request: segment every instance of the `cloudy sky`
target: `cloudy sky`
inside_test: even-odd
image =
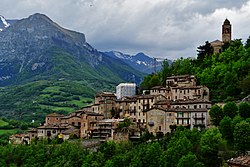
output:
[[[203,44],[207,41],[212,41],[217,39],[221,39],[221,26],[226,17],[229,19],[233,27],[233,39],[242,38],[244,42],[250,34],[250,0],[0,0],[0,14],[4,16],[8,19],[18,19],[25,18],[35,13],[42,13],[46,15],[63,27],[84,33],[88,41],[92,46],[101,51],[106,51],[115,50],[130,54],[134,54],[142,52],[153,57],[158,57],[172,59],[183,57],[196,57],[196,47]]]

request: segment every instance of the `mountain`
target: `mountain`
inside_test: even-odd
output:
[[[104,91],[115,91],[115,86],[122,82],[135,82],[138,84],[146,74],[135,69],[123,61],[117,58],[111,57],[95,49],[87,42],[84,34],[63,28],[54,22],[48,16],[37,13],[26,18],[19,20],[7,20],[1,16],[0,47],[0,117],[11,118],[17,120],[24,120],[28,122],[32,120],[38,121],[43,120],[45,115],[52,112],[66,113],[74,111],[90,103],[97,92]]]
[[[159,71],[162,67],[162,63],[164,59],[153,58],[142,53],[141,52],[135,55],[130,55],[126,54],[116,51],[108,51],[110,52],[105,52],[103,53],[113,58],[116,58],[121,60],[128,64],[134,68],[140,71],[145,73],[150,74],[156,71]],[[170,63],[171,65],[171,61],[170,60],[166,60]]]
[[[6,20],[4,16],[0,15],[0,31],[2,31],[7,28],[11,25],[15,23],[17,20]]]
[[[94,49],[90,44],[88,44],[83,33],[81,33],[65,29],[61,27],[45,15],[37,13],[26,18],[17,21],[10,26],[2,16],[1,18],[5,29],[0,32],[0,86],[18,84],[45,79],[58,79],[63,78],[67,80],[80,80],[84,81],[95,88],[96,82],[118,84],[116,83],[127,81],[139,83],[145,74],[134,69],[119,59],[115,59]]]

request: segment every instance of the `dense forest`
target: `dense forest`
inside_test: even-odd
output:
[[[224,45],[221,53],[213,54],[213,50],[209,42],[207,42],[203,45],[199,46],[197,51],[198,53],[197,59],[191,58],[182,58],[175,60],[170,66],[165,60],[162,70],[155,74],[152,74],[145,77],[141,85],[141,90],[150,89],[151,87],[160,85],[165,86],[166,84],[165,82],[167,77],[173,75],[179,75],[190,74],[195,75],[197,79],[199,84],[207,86],[210,90],[211,100],[214,102],[225,101],[231,101],[241,99],[250,93],[250,38],[248,38],[245,44],[239,39],[234,40]]]

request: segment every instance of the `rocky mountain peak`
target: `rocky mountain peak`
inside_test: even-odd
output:
[[[6,20],[4,17],[5,16],[0,15],[0,31],[4,31],[2,30],[4,29],[10,26],[10,25]]]
[[[117,76],[117,78],[135,78],[134,72],[128,71],[130,70],[120,68],[116,69],[110,64],[119,63],[123,63],[117,60],[114,60],[103,55],[86,42],[85,34],[66,29],[60,26],[44,14],[37,13],[25,18],[17,21],[0,33],[0,85],[3,85],[15,82],[27,80],[32,80],[33,77],[37,79],[42,77],[47,78],[54,77],[64,77],[79,78],[79,76],[85,77],[90,79],[102,77],[106,75],[112,74],[112,76]],[[114,71],[119,72],[119,74],[115,74]],[[102,73],[106,70],[109,73]],[[80,73],[79,74],[75,76],[76,73]]]

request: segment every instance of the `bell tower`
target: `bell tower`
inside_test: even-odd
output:
[[[226,18],[222,26],[222,42],[224,43],[232,41],[231,40],[231,25],[229,20],[227,19]]]

